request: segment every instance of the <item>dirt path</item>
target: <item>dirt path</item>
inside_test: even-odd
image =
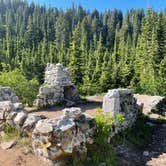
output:
[[[37,157],[32,154],[27,154],[27,155],[23,153],[22,149],[21,149],[17,147],[13,147],[12,149],[6,150],[0,149],[0,166],[47,166],[47,164],[46,164]]]
[[[97,108],[101,108],[102,106],[102,97],[98,96],[90,96],[92,97],[87,97],[88,101],[88,102],[81,103],[77,105],[76,106],[76,107],[80,107],[82,111],[92,116],[95,116],[96,114],[96,110]],[[63,112],[61,111],[66,107],[64,106],[57,106],[47,109],[43,109],[39,111],[36,111],[31,108],[27,108],[27,111],[31,112],[31,113],[39,115],[43,115],[49,118],[59,117],[62,116]]]

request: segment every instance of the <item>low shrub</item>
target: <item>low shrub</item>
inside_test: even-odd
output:
[[[34,99],[35,99],[38,92],[39,84],[37,80],[36,79],[28,80],[25,77],[19,69],[15,69],[17,70],[9,71],[10,72],[5,71],[0,73],[0,86],[9,86],[17,95],[22,103],[27,104],[30,106],[32,106]]]

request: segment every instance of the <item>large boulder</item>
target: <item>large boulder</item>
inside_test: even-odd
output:
[[[144,105],[143,112],[146,116],[147,115],[152,112],[155,111],[155,112],[160,111],[166,111],[166,97],[160,96],[151,96],[145,95],[135,94],[134,97],[136,98],[139,103],[143,103]]]

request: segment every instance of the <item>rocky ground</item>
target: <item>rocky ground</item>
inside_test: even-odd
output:
[[[136,96],[140,102],[144,102],[144,113],[154,120],[150,123],[150,125],[154,125],[154,128],[153,133],[151,137],[144,145],[137,147],[128,147],[121,145],[117,146],[116,148],[119,158],[119,165],[122,166],[145,166],[143,165],[152,166],[166,166],[166,128],[165,115],[164,113],[162,117],[163,123],[161,124],[155,123],[155,120],[160,118],[162,116],[156,113],[151,113],[150,110],[157,98],[157,97],[152,98],[152,97],[147,96],[143,95],[138,95]],[[12,148],[7,150],[4,150],[0,148],[0,166],[35,166],[39,165],[41,166],[45,166],[48,164],[46,164],[38,158],[32,154],[30,153],[27,154],[23,153],[22,149],[16,146]],[[102,105],[102,97],[98,96],[94,96],[92,97],[88,97],[89,103],[85,103],[78,105],[78,106],[82,108],[82,110],[90,115],[94,116],[96,113],[96,108],[101,107]],[[48,109],[44,109],[40,111],[36,111],[36,114],[43,115],[44,115],[50,118],[54,117],[61,116],[61,111],[64,107],[53,107],[55,108]],[[27,111],[35,113],[33,109],[28,108]]]
[[[120,145],[116,147],[119,158],[119,166],[166,166],[166,127],[166,123],[161,124],[153,127],[155,127],[155,128],[151,138],[141,146],[137,147],[131,147],[133,146],[128,147],[121,145]]]
[[[116,147],[120,162],[119,161],[119,166],[166,166],[166,118],[165,114],[166,110],[158,113],[159,112],[155,113],[151,112],[151,110],[155,103],[160,97],[156,96],[152,97],[153,96],[141,95],[135,95],[135,96],[140,102],[144,103],[144,105],[143,114],[147,116],[149,122],[146,124],[153,127],[153,131],[151,137],[142,145],[137,147],[135,146],[131,146],[125,147],[127,146],[120,145]]]

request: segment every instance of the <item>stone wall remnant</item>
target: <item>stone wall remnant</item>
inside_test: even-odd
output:
[[[50,166],[57,165],[55,164],[63,165],[68,159],[70,157],[74,154],[78,154],[82,158],[86,157],[87,149],[87,145],[93,143],[93,138],[95,131],[96,127],[94,122],[94,118],[89,116],[82,112],[80,108],[75,107],[69,108],[64,109],[61,117],[52,118],[48,118],[41,116],[27,113],[22,107],[21,109],[20,103],[14,103],[11,101],[2,100],[4,101],[0,101],[0,131],[2,131],[5,124],[8,124],[27,134],[31,137],[33,150],[34,153],[49,163]],[[137,117],[138,112],[141,108],[136,102],[136,100],[130,90],[122,89],[118,89],[107,92],[109,93],[104,97],[103,110],[107,112],[111,111],[112,115],[116,116],[118,113],[122,113],[126,120],[119,124],[114,124],[110,126],[111,131],[110,134],[110,139],[124,129],[128,127],[134,123]],[[110,103],[106,102],[112,102],[113,109],[109,109]],[[118,106],[115,104],[119,104]]]
[[[64,112],[62,117],[50,119],[46,119],[38,121],[32,135],[33,139],[32,143],[35,154],[39,156],[44,158],[44,159],[52,161],[54,164],[58,162],[62,162],[68,159],[68,157],[72,155],[74,153],[80,154],[82,156],[86,156],[87,150],[86,144],[88,144],[92,143],[93,135],[93,128],[90,124],[90,122],[93,119],[83,114],[80,108],[76,108],[72,107],[74,108],[64,109],[63,112]]]
[[[45,72],[45,77],[44,86],[40,87],[38,96],[34,103],[37,107],[53,106],[62,101],[64,101],[68,104],[66,105],[73,105],[79,98],[78,91],[75,85],[73,84],[69,75],[69,73],[68,69],[63,66],[64,65],[57,63],[59,64],[47,64],[47,66]]]
[[[118,115],[118,114],[122,114],[123,115],[125,120],[120,124],[116,125],[113,125],[112,131],[110,137],[111,138],[115,135],[128,127],[132,126],[136,120],[137,119],[137,115],[141,112],[143,107],[142,103],[138,104],[137,101],[132,92],[130,89],[114,89],[112,90],[108,90],[108,93],[104,96],[103,101],[103,106],[102,108],[104,112],[108,113],[108,112],[114,117]]]

